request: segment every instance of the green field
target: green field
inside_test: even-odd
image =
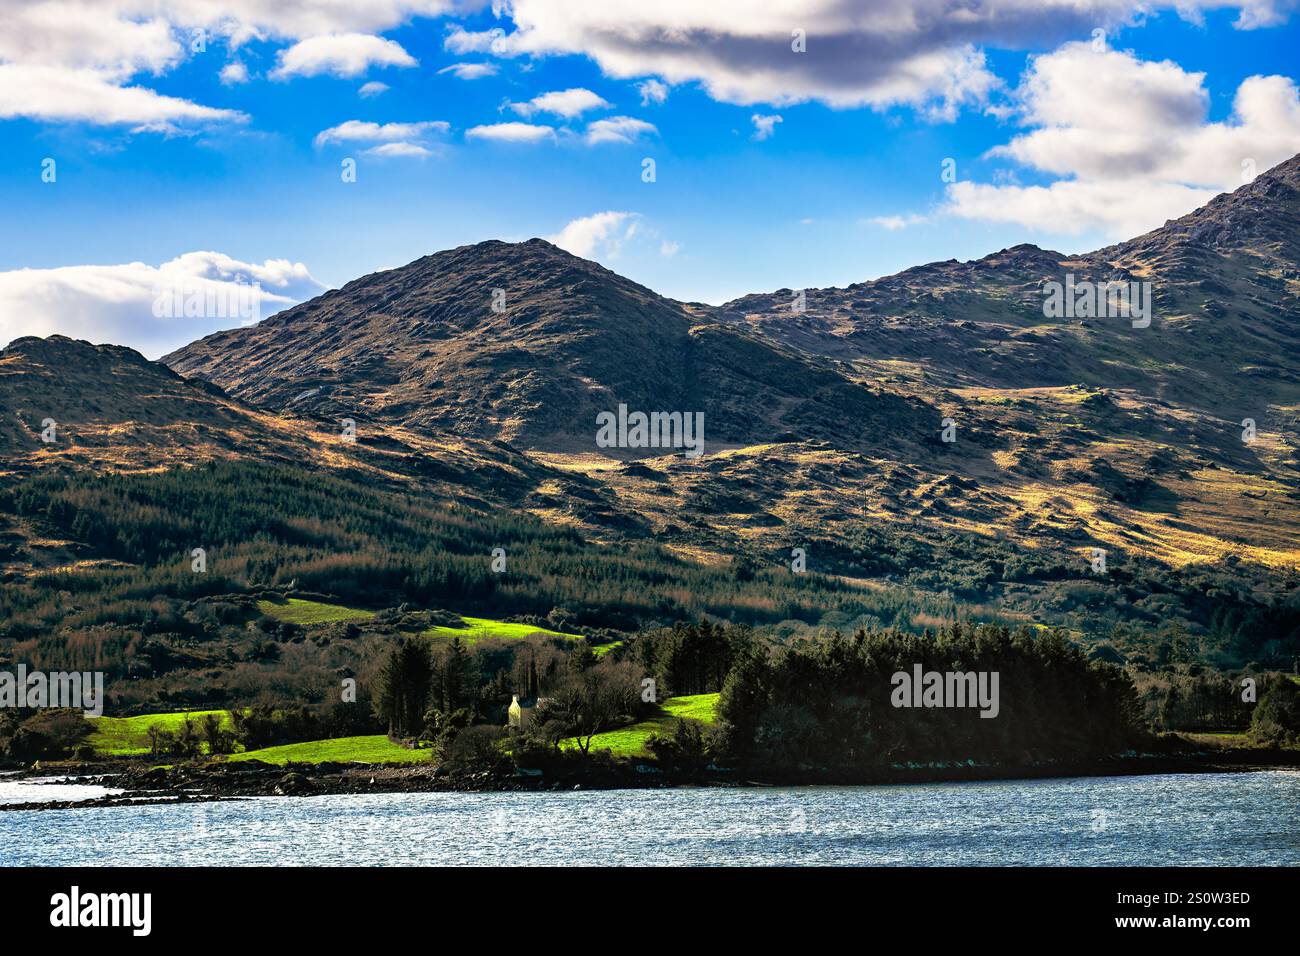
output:
[[[206,713],[219,714],[222,719],[222,727],[230,728],[229,714],[225,711],[192,711],[185,712],[147,714],[134,717],[118,718],[110,717],[86,718],[92,726],[92,732],[86,741],[98,754],[106,756],[129,756],[149,753],[148,728],[153,725],[158,725],[169,732],[176,732],[187,716],[197,723]]]
[[[231,763],[257,759],[270,764],[339,762],[344,763],[414,763],[429,760],[430,751],[407,749],[391,742],[384,734],[319,740],[283,745],[235,754],[227,758]]]
[[[302,599],[291,598],[284,601],[263,600],[258,602],[259,611],[268,617],[301,625],[309,625],[342,621],[359,621],[373,619],[374,612],[338,605]],[[471,617],[462,617],[465,627],[436,626],[420,632],[425,636],[437,638],[459,637],[468,646],[486,638],[517,639],[536,634],[572,640],[582,639],[578,635],[526,624],[512,623],[494,619]],[[593,648],[598,655],[609,652],[621,641]]]
[[[581,636],[525,624],[504,622],[499,620],[469,617],[462,617],[467,627],[459,628],[440,626],[431,628],[420,633],[427,636],[443,638],[460,637],[463,643],[470,645],[486,638],[519,639],[534,634],[577,640]]]
[[[338,605],[293,598],[282,601],[262,600],[258,602],[258,610],[264,615],[276,619],[302,625],[308,625],[341,621],[351,621],[368,620],[374,616],[373,612]]]
[[[592,738],[590,751],[609,750],[614,756],[625,757],[651,756],[645,745],[651,734],[667,735],[671,733],[677,719],[693,719],[712,725],[717,719],[718,693],[671,697],[661,704],[659,714],[624,728],[599,733]],[[563,749],[578,749],[577,738],[570,738],[561,744]]]

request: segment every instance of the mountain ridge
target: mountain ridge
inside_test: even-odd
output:
[[[497,438],[536,449],[569,451],[593,446],[596,415],[624,404],[634,409],[705,413],[714,448],[769,440],[802,426],[815,438],[822,429],[811,406],[828,403],[841,407],[861,442],[894,428],[891,422],[930,414],[923,403],[864,390],[847,381],[829,363],[694,316],[682,306],[593,263],[538,239],[514,245],[492,240],[427,256],[400,268],[366,276],[249,328],[216,333],[162,358],[183,375],[208,378],[237,395],[271,408],[291,408],[306,400],[318,413],[376,420],[482,439]]]
[[[435,491],[453,500],[462,488],[487,505],[516,508],[608,540],[650,536],[708,562],[748,553],[777,557],[805,540],[843,551],[867,529],[892,528],[922,541],[963,533],[1083,560],[1096,548],[1176,565],[1236,558],[1278,567],[1300,564],[1300,350],[1292,225],[1300,214],[1295,159],[1191,214],[1126,243],[1075,256],[1022,243],[969,262],[939,261],[843,289],[804,290],[805,309],[796,312],[794,290],[759,293],[719,306],[677,302],[541,240],[466,245],[358,279],[248,328],[217,333],[163,358],[174,373],[210,381],[281,441],[293,427],[315,436],[292,455],[315,455],[345,418],[356,421],[361,451],[390,446],[382,480],[426,484],[423,468],[440,477]],[[1043,282],[1071,274],[1081,281],[1151,281],[1156,305],[1149,328],[1122,319],[1051,319],[1043,314]],[[705,414],[705,456],[688,460],[680,448],[599,448],[596,415],[621,405],[640,410]],[[1243,419],[1253,420],[1259,435],[1243,442]],[[872,565],[846,557],[844,570]],[[331,451],[353,468],[349,449]]]

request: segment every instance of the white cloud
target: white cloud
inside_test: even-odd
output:
[[[616,116],[611,118],[594,121],[587,126],[585,137],[587,144],[592,145],[603,143],[633,143],[644,134],[657,134],[657,128],[652,124],[642,120],[625,116]]]
[[[658,230],[647,225],[640,213],[610,210],[575,219],[566,224],[557,234],[546,237],[550,242],[580,257],[606,261],[618,258],[628,244],[633,243],[641,255],[652,255],[656,253],[662,258],[672,258],[681,250],[680,244],[662,236]]]
[[[467,31],[459,25],[450,27],[444,42],[444,48],[457,54],[476,53],[492,53],[498,55],[512,55],[505,38],[505,31],[500,28],[477,32]]]
[[[307,37],[354,33],[375,34],[403,24],[415,16],[436,17],[453,11],[453,0],[366,0],[362,2],[343,2],[332,0],[165,0],[95,0],[95,8],[115,11],[117,15],[130,18],[146,12],[165,17],[174,25],[181,28],[204,27],[211,34],[228,37],[240,44],[252,39],[302,39]],[[78,0],[37,0],[44,4],[68,4]]]
[[[270,75],[277,79],[285,79],[295,76],[307,77],[325,74],[341,77],[359,76],[373,66],[415,67],[418,62],[396,42],[373,35],[353,33],[312,37],[300,41],[279,53],[279,65]]]
[[[1085,43],[1069,43],[1054,52],[1034,58],[1016,95],[1019,114],[1028,130],[988,154],[1054,178],[1046,185],[955,183],[948,187],[946,211],[963,217],[1018,224],[1063,234],[1099,230],[1112,237],[1130,237],[1191,211],[1220,192],[1241,186],[1243,160],[1252,159],[1260,171],[1300,152],[1300,94],[1294,81],[1282,76],[1252,76],[1242,82],[1235,95],[1232,115],[1222,122],[1208,122],[1209,97],[1202,73],[1186,71],[1172,61],[1141,61],[1131,53],[1096,49]]]
[[[653,103],[660,104],[666,101],[669,91],[668,86],[657,79],[651,78],[637,84],[637,89],[641,97],[641,106],[648,106]]]
[[[245,64],[239,61],[232,61],[224,66],[219,73],[219,80],[226,85],[233,85],[245,83],[249,80],[248,70]]]
[[[100,343],[124,344],[155,358],[211,332],[247,324],[319,293],[323,288],[303,264],[275,258],[256,264],[211,251],[188,252],[158,266],[137,262],[119,265],[86,265],[0,272],[0,344],[27,335],[45,336],[56,333]]]
[[[118,85],[104,73],[91,69],[66,69],[50,66],[7,63],[0,65],[0,119],[18,117],[51,121],[87,121],[103,125],[132,124],[153,128],[177,122],[243,122],[247,117],[236,111],[210,108],[182,99],[162,95],[143,87]]]
[[[358,95],[363,98],[372,98],[381,95],[391,89],[387,84],[377,81],[369,81],[362,85],[358,91]]]
[[[538,112],[550,113],[568,119],[572,119],[594,109],[608,108],[612,105],[592,91],[582,88],[573,88],[561,91],[555,91],[544,93],[527,102],[510,104],[512,110],[528,118]]]
[[[762,141],[768,139],[773,135],[776,124],[783,122],[783,118],[779,115],[765,115],[755,114],[750,117],[755,129],[752,139]]]
[[[921,10],[911,10],[912,0],[881,0],[866,6],[858,0],[806,0],[800,4],[770,4],[757,9],[748,0],[718,0],[708,3],[674,0],[652,4],[629,0],[577,5],[561,0],[514,0],[510,8],[514,32],[457,33],[447,39],[452,48],[507,56],[582,53],[594,59],[608,76],[629,79],[650,74],[664,78],[641,88],[646,101],[658,101],[664,83],[700,82],[714,99],[745,105],[767,103],[780,106],[817,99],[837,107],[923,104],[946,116],[965,103],[981,103],[998,83],[974,44],[997,37],[996,16],[947,16],[948,0],[920,0]],[[1029,18],[1029,0],[1004,0],[994,6],[1018,8],[1017,20]],[[792,50],[792,29],[806,30],[807,53]],[[1072,17],[1076,32],[1096,24],[1096,17]]]
[[[1280,25],[1286,21],[1291,8],[1295,6],[1294,0],[1246,0],[1239,6],[1239,16],[1233,25],[1240,29],[1247,30]]]
[[[699,83],[714,98],[734,103],[782,105],[814,100],[838,107],[911,105],[931,119],[950,119],[965,105],[985,106],[1000,83],[986,65],[983,50],[1042,48],[1167,9],[1194,21],[1202,9],[1238,8],[1237,26],[1253,29],[1283,22],[1295,0],[988,0],[953,5],[951,0],[787,0],[756,7],[751,0],[657,0],[604,0],[600,3],[575,3],[570,0],[500,0],[491,6],[510,28],[472,32],[452,25],[443,44],[451,51],[506,57],[577,53],[591,57],[609,76],[638,81],[643,104],[662,102],[670,84]],[[28,94],[39,101],[59,94],[33,83],[76,84],[77,76],[59,80],[60,72],[90,70],[106,86],[124,86],[141,74],[162,75],[190,56],[191,30],[206,30],[208,46],[225,41],[232,50],[253,40],[295,44],[283,52],[279,76],[326,74],[354,76],[375,65],[413,66],[411,54],[379,34],[419,17],[436,17],[486,4],[441,0],[91,0],[1,0],[5,25],[0,34],[0,64],[51,69],[46,73],[7,73],[0,95],[15,103]],[[791,51],[791,30],[806,30],[807,53]],[[489,63],[450,71],[465,79],[484,75]],[[35,106],[13,115],[44,116]],[[77,117],[95,123],[94,114]]]
[[[424,158],[433,154],[431,150],[417,144],[408,142],[393,142],[370,148],[364,152],[369,155],[384,157],[401,157]]]
[[[366,150],[367,155],[392,158],[423,158],[433,155],[434,151],[420,141],[434,134],[446,134],[451,127],[446,121],[428,121],[409,123],[394,123],[380,124],[366,121],[350,120],[323,131],[316,136],[315,143],[318,148],[331,143],[373,143],[378,144]]]
[[[554,138],[555,131],[551,126],[529,124],[520,122],[507,122],[472,127],[465,132],[466,139],[481,139],[506,142],[535,142]]]
[[[451,128],[446,121],[428,121],[409,123],[397,123],[379,124],[367,121],[350,120],[320,132],[315,138],[315,145],[319,147],[331,143],[360,142],[388,143],[417,139],[431,133],[445,133]]]
[[[638,233],[640,217],[637,213],[621,211],[605,211],[570,221],[559,233],[546,238],[555,245],[581,258],[616,257],[625,242]]]
[[[466,80],[473,80],[495,75],[499,72],[496,64],[477,62],[473,63],[462,62],[453,64],[438,70],[438,75],[450,73],[459,79]]]
[[[1194,188],[1174,183],[1139,183],[1120,180],[1115,182],[1092,181],[1087,182],[1061,181],[1046,187],[1039,186],[1017,187],[961,182],[949,186],[947,211],[964,218],[1009,223],[1060,234],[1076,234],[1096,229],[1115,239],[1134,237],[1201,206],[1215,195],[1219,190]]]
[[[1150,0],[992,0],[955,4],[948,0],[798,0],[757,5],[750,0],[656,0],[603,0],[599,3],[575,3],[571,0],[513,0],[498,7],[514,28],[472,32],[455,27],[445,41],[448,49],[505,56],[583,54],[594,60],[608,76],[626,79],[654,76],[673,84],[699,82],[714,99],[742,105],[785,105],[814,100],[838,107],[914,106],[930,119],[949,120],[965,105],[982,106],[1001,83],[987,66],[983,50],[1038,48],[1137,21],[1149,13],[1166,9],[1193,20],[1200,10],[1236,5],[1242,12],[1237,25],[1245,27],[1280,22],[1291,0]],[[803,30],[806,52],[794,52],[792,31]]]
[[[141,8],[128,15],[128,5],[81,3],[70,0],[52,0],[48,2],[3,3],[4,30],[0,32],[0,60],[72,70],[93,69],[120,80],[140,72],[160,73],[174,66],[185,56],[185,50],[166,17]]]
[[[912,225],[928,222],[928,217],[916,214],[903,215],[880,216],[872,217],[865,221],[891,231],[897,231]]]
[[[131,80],[143,74],[161,75],[193,55],[190,44],[200,35],[209,48],[225,39],[232,50],[253,39],[278,41],[373,33],[397,26],[415,15],[436,16],[450,11],[453,0],[368,0],[364,4],[329,0],[170,0],[165,4],[157,0],[0,0],[4,25],[0,33],[0,99],[8,108],[0,117],[19,116],[55,121],[78,121],[98,124],[137,123],[141,129],[177,129],[177,123],[239,120],[243,115],[160,94]],[[239,74],[227,68],[224,82],[234,82]],[[338,67],[346,69],[350,60],[345,56]],[[392,52],[377,54],[382,63]],[[379,45],[392,42],[369,37]]]

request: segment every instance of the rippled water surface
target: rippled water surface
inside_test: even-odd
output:
[[[30,778],[20,781],[13,779],[7,774],[0,774],[0,807],[20,803],[43,803],[93,799],[112,794],[121,793],[120,789],[77,783],[75,779],[64,777]]]
[[[257,799],[222,803],[0,812],[0,864],[326,864],[330,865],[479,864],[1073,864],[1300,865],[1300,771],[1118,777],[850,788],[700,789],[504,794],[401,794]]]

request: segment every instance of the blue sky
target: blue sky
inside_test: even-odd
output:
[[[263,314],[366,273],[466,242],[545,236],[672,297],[718,302],[752,291],[848,284],[941,258],[969,259],[1025,241],[1080,252],[1152,228],[1300,150],[1299,27],[1287,4],[1139,12],[1121,0],[1055,6],[1014,1],[971,4],[980,16],[953,22],[944,3],[871,4],[824,0],[776,4],[696,3],[557,5],[551,0],[519,0],[499,10],[436,0],[380,0],[360,13],[305,1],[288,13],[260,0],[109,0],[83,9],[73,0],[0,0],[9,28],[0,48],[0,198],[7,227],[0,234],[0,339],[54,332],[133,345],[151,356],[234,321],[216,314],[176,323],[149,313],[150,292],[163,282],[258,282],[267,294]],[[356,162],[356,182],[342,181],[345,159]],[[655,181],[642,181],[645,159],[655,161]]]

